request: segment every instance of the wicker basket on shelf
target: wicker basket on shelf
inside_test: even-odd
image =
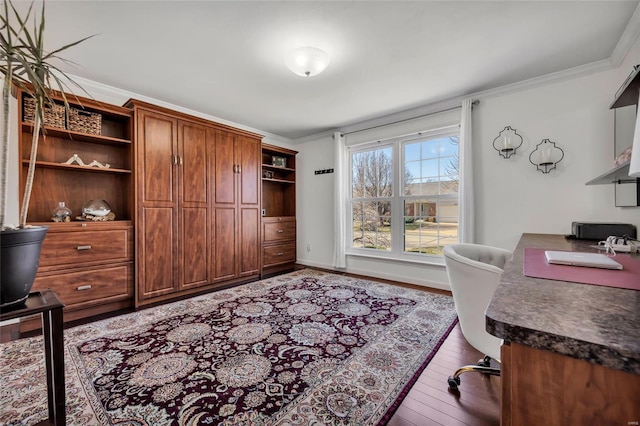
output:
[[[44,125],[46,126],[65,129],[65,109],[63,105],[54,104],[50,105],[45,105],[43,113],[44,117]],[[35,122],[36,107],[36,103],[34,99],[30,97],[25,97],[23,101],[23,120],[26,122]]]
[[[68,130],[84,133],[99,135],[101,134],[101,130],[102,118],[101,114],[86,111],[71,107],[69,111],[68,124],[67,126]]]

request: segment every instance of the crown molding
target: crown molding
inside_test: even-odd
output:
[[[295,140],[294,144],[300,144],[313,141],[320,139],[333,137],[334,132],[347,133],[356,132],[374,127],[384,126],[390,124],[400,121],[407,121],[420,118],[430,114],[461,105],[462,96],[458,96],[413,108],[381,116],[371,119],[340,127],[335,129],[309,135]]]
[[[564,81],[608,70],[614,68],[611,58],[557,72],[490,89],[458,96],[434,103],[429,104],[377,118],[360,122],[347,126],[324,132],[311,135],[295,140],[295,144],[308,142],[332,136],[335,131],[346,133],[357,131],[372,127],[381,126],[401,120],[408,120],[455,106],[459,106],[463,98],[479,99],[513,93]]]
[[[265,142],[276,143],[292,144],[294,142],[287,138],[247,126],[217,117],[166,102],[150,97],[111,86],[81,77],[70,74],[68,75],[92,96],[99,97],[102,101],[121,105],[129,99],[133,98],[183,113],[250,132],[262,135]],[[73,93],[80,96],[86,94],[82,93]]]
[[[537,77],[506,85],[469,94],[468,97],[477,98],[485,98],[517,92],[573,79],[605,71],[614,68],[610,58],[587,64]]]
[[[634,44],[640,37],[640,2],[631,17],[625,29],[612,53],[610,58],[612,62],[613,66],[617,67],[621,65],[625,57],[630,51]]]

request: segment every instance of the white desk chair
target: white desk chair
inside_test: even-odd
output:
[[[490,359],[494,359],[499,363],[502,340],[490,334],[486,330],[485,312],[500,281],[505,263],[512,258],[512,253],[507,250],[488,246],[473,244],[455,244],[444,247],[443,251],[447,272],[462,332],[466,340],[476,349],[486,356],[475,365],[469,365],[459,368],[448,380],[449,387],[455,391],[460,383],[460,375],[466,372],[473,371],[500,376],[500,368],[490,368]]]

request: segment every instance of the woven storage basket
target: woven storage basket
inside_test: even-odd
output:
[[[44,117],[44,125],[46,126],[65,129],[65,108],[61,105],[53,104],[55,105],[45,105],[43,113]],[[23,100],[23,118],[25,122],[35,122],[36,106],[35,99],[26,96]]]
[[[71,107],[69,112],[68,123],[68,130],[91,134],[100,135],[101,131],[102,118],[101,114],[81,110]]]

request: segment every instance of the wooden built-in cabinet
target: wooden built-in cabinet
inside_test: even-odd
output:
[[[206,157],[207,128],[197,124],[179,120],[174,117],[142,108],[136,108],[136,129],[137,215],[136,228],[138,237],[137,258],[139,264],[137,280],[137,302],[175,292],[187,288],[207,284],[209,259],[207,241],[209,232]]]
[[[221,131],[217,131],[210,153],[213,181],[213,237],[215,242],[213,246],[214,281],[219,282],[236,278],[256,276],[260,273],[260,178],[259,172],[260,152],[260,141],[253,138]]]
[[[57,128],[47,125],[39,141],[33,187],[27,220],[29,224],[49,226],[49,230],[43,243],[38,271],[32,290],[53,289],[65,305],[64,320],[69,321],[133,306],[133,253],[132,140],[132,113],[130,109],[112,105],[85,98],[67,95],[70,106],[85,113],[100,114],[100,134],[93,134],[68,129],[67,119],[57,122]],[[18,134],[20,170],[19,178],[20,196],[22,200],[27,173],[34,125],[26,117],[24,104],[28,94],[18,89],[19,130]],[[89,200],[108,201],[117,220],[108,222],[88,222],[77,220],[82,214],[82,208]],[[72,212],[72,221],[63,223],[51,222],[51,212],[63,201]],[[41,327],[39,320],[28,319],[20,323],[23,331]],[[85,165],[65,164],[75,153]],[[54,93],[51,98],[59,105],[63,105],[63,100],[59,93]],[[101,168],[87,165],[95,160],[110,167]]]
[[[135,115],[136,173],[136,307],[211,289],[219,285],[257,278],[260,272],[260,189],[259,180],[260,136],[131,99],[126,105],[132,107]]]
[[[296,199],[295,195],[296,187],[296,164],[295,159],[297,152],[292,150],[263,143],[262,151],[262,275],[265,276],[284,271],[293,269],[296,261]]]
[[[502,390],[501,415],[501,425],[506,426],[529,425],[575,425],[596,424],[601,425],[636,424],[640,411],[640,375],[607,367],[547,350],[538,349],[520,344],[507,342],[501,349],[502,366],[501,371]]]

